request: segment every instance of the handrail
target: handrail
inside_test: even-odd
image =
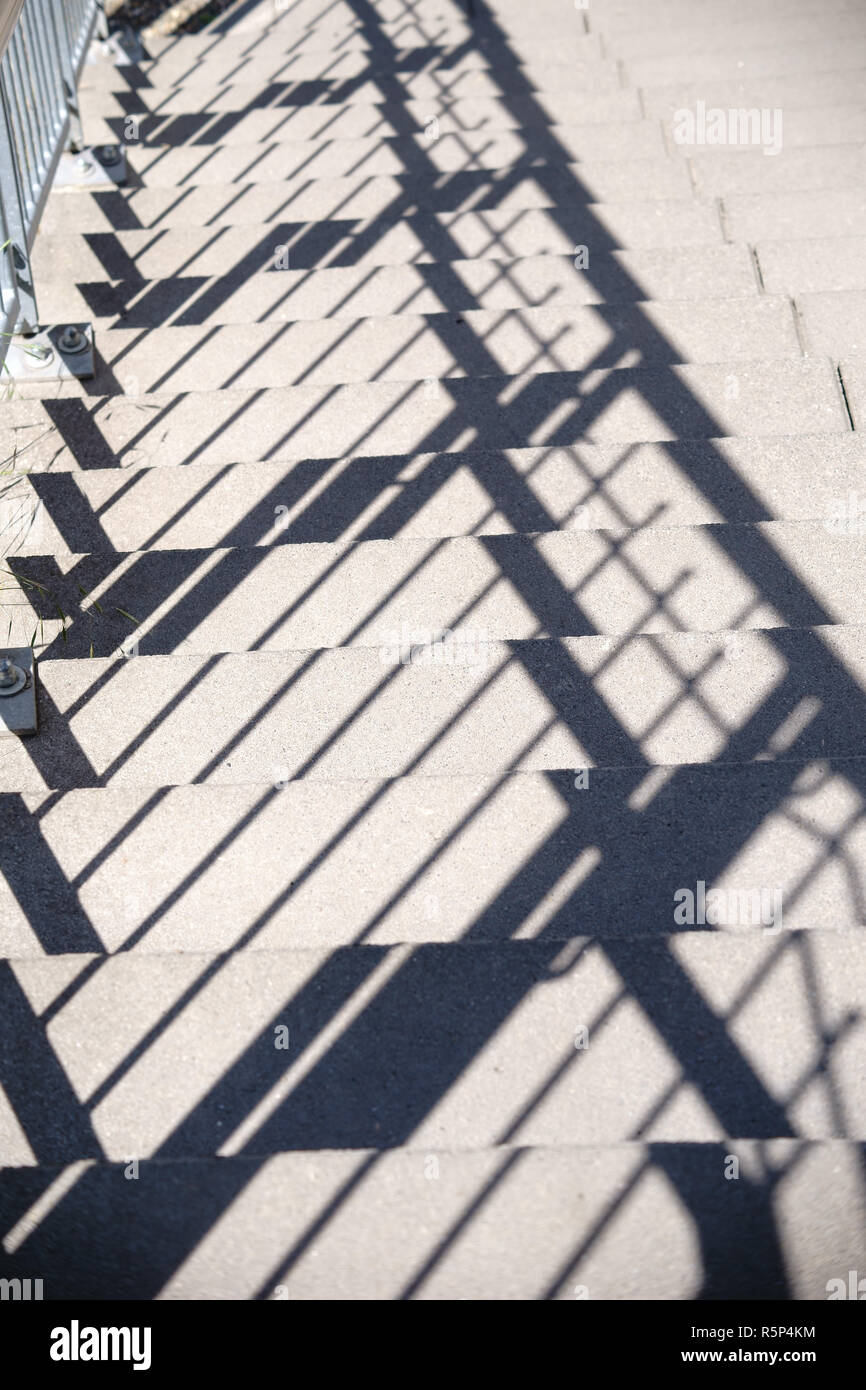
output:
[[[0,59],[5,52],[12,33],[18,21],[19,16],[25,0],[7,0],[0,18]]]
[[[60,156],[65,148],[79,149],[83,140],[77,104],[77,83],[86,52],[101,14],[100,0],[6,0],[0,19],[0,251],[0,365],[4,358],[12,332],[31,333],[39,322],[28,256]]]

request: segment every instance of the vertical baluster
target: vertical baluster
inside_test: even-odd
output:
[[[47,0],[47,8],[45,13],[46,29],[50,31],[52,52],[57,56],[59,76],[64,94],[70,122],[68,145],[71,150],[80,150],[84,143],[83,133],[78,102],[76,77],[61,0]]]
[[[34,102],[34,115],[39,135],[41,172],[45,169],[51,157],[57,134],[57,121],[62,105],[62,88],[51,82],[48,70],[44,36],[37,21],[39,17],[39,1],[31,6],[28,0],[20,21],[20,38]]]
[[[29,84],[20,36],[16,30],[11,39],[2,66],[7,85],[7,95],[9,103],[9,128],[18,158],[17,165],[24,189],[28,218],[34,213],[44,167],[40,154],[41,142],[29,94]]]

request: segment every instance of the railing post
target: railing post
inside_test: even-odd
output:
[[[23,197],[15,155],[10,136],[12,127],[5,84],[0,73],[0,203],[3,209],[5,225],[4,234],[7,243],[5,248],[12,274],[12,288],[18,299],[18,317],[13,330],[18,334],[32,334],[39,323],[28,246],[27,232],[23,208]]]
[[[59,168],[65,141],[75,150],[83,144],[77,93],[77,77],[98,16],[98,0],[25,0],[1,0],[10,8],[0,10],[0,275],[0,357],[6,380],[48,380],[93,376],[93,335],[90,323],[40,325],[29,254],[46,199]],[[121,162],[102,155],[94,162],[106,170]]]

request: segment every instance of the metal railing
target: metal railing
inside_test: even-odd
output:
[[[29,254],[60,155],[65,148],[80,149],[82,136],[77,97],[77,83],[87,49],[98,23],[103,23],[100,0],[0,0],[0,245],[3,253],[0,257],[0,360],[2,364],[12,332],[32,332],[38,321]]]

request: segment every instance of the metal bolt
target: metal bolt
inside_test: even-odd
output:
[[[73,354],[83,351],[88,345],[87,337],[74,325],[67,325],[59,335],[58,344],[61,350],[66,353]]]
[[[81,174],[88,174],[93,172],[93,165],[90,159],[82,155],[75,160],[76,168]]]
[[[27,682],[27,676],[25,672],[15,665],[9,657],[2,657],[0,661],[0,696],[8,697],[17,693],[24,688]]]
[[[121,158],[119,149],[115,146],[110,145],[102,146],[99,152],[99,156],[101,161],[104,166],[110,166],[119,163]]]

